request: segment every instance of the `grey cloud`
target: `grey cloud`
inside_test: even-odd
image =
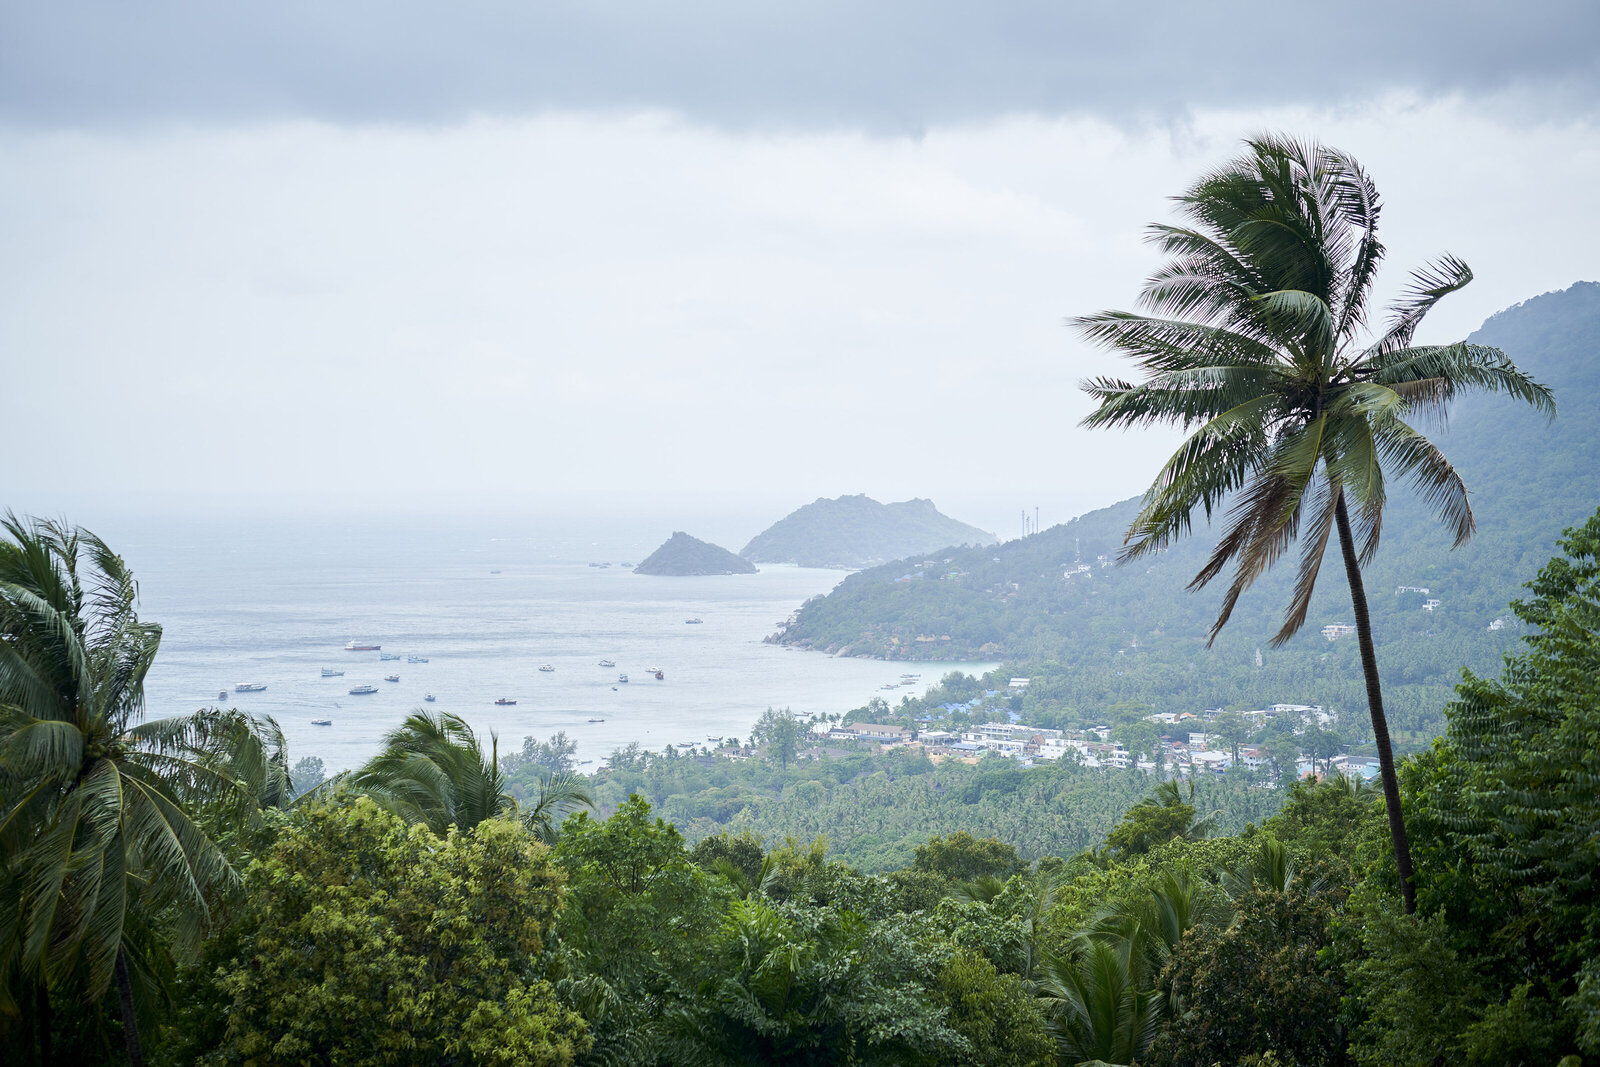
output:
[[[1589,1],[1425,3],[1365,0],[1337,5],[1272,2],[1071,3],[1019,0],[962,3],[934,0],[802,0],[782,5],[747,0],[672,4],[639,0],[423,3],[412,0],[297,0],[244,4],[197,0],[154,0],[150,3],[4,0],[0,10],[0,121],[34,127],[309,118],[341,123],[449,123],[474,114],[523,114],[549,109],[665,108],[711,124],[732,128],[847,126],[894,132],[1006,113],[1095,114],[1117,119],[1182,116],[1189,108],[1338,104],[1393,90],[1536,98],[1543,117],[1591,116],[1600,92],[1600,6]]]

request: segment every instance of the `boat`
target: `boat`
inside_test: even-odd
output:
[[[590,759],[588,760],[583,760],[579,761],[579,765],[585,765],[592,764],[594,760]]]
[[[539,666],[538,671],[547,673],[556,671],[555,670],[554,666],[549,664],[546,664]]]
[[[403,658],[400,654],[380,653],[380,661],[398,661]]]
[[[617,679],[619,683],[626,683],[629,681],[627,673],[620,673]]]
[[[332,726],[332,719],[316,719],[310,721],[310,725],[319,726]]]
[[[590,723],[602,723],[606,721],[604,718],[589,718],[588,721]]]
[[[377,687],[370,685],[359,685],[349,690],[349,695],[369,695],[378,692]]]
[[[405,658],[407,662],[413,664],[429,662],[428,658],[416,655],[409,655]]]
[[[493,576],[501,573],[501,570],[497,569],[491,569],[490,572]]]
[[[338,677],[342,677],[345,672],[328,668],[321,668],[321,677],[325,678]]]
[[[267,688],[267,684],[255,683],[238,683],[235,687],[235,692],[242,693],[263,691]]]
[[[430,693],[429,694],[425,694],[424,698],[425,702],[431,703],[436,701],[436,696]]]
[[[513,699],[503,698],[499,698],[494,703],[500,706],[509,706],[516,705],[517,701]]]
[[[706,741],[717,742],[721,742],[723,737],[716,736],[707,735]]]
[[[657,680],[664,680],[664,672],[658,669],[654,671],[654,678]]]
[[[616,666],[616,664],[613,660],[607,659],[602,659],[598,665],[605,668],[612,668]]]
[[[386,675],[384,679],[387,682],[399,683],[400,679],[399,674]]]
[[[228,694],[226,690],[220,690],[218,700],[226,700]]]
[[[345,646],[345,651],[373,651],[382,649],[380,644],[369,644],[359,643],[353,639]]]
[[[698,617],[693,617],[685,620],[685,624],[702,624],[703,620]]]

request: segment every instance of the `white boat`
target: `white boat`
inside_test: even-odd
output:
[[[618,683],[626,683],[629,681],[627,673],[621,673],[618,677]]]
[[[320,726],[331,726],[333,722],[329,719],[318,719],[309,721],[311,725]]]
[[[403,658],[400,654],[380,653],[380,661],[398,661]]]
[[[401,680],[398,674],[385,676],[384,681],[389,682],[397,683]]]
[[[369,695],[378,692],[377,687],[370,685],[359,685],[349,690],[349,695]]]
[[[539,666],[538,671],[547,673],[555,671],[555,667],[549,664],[546,664]]]
[[[605,668],[612,668],[616,666],[616,664],[613,660],[607,659],[602,659],[598,665]]]
[[[235,692],[240,693],[256,692],[263,691],[267,688],[267,684],[255,683],[238,683],[235,687]]]
[[[702,624],[703,620],[698,617],[693,617],[685,620],[685,624]]]
[[[405,658],[407,662],[413,664],[429,662],[428,658],[416,655],[409,655]]]
[[[328,668],[321,668],[321,677],[325,678],[338,677],[342,677],[345,672]]]
[[[425,702],[431,703],[436,701],[436,696],[430,693],[429,694],[425,694],[424,698]]]

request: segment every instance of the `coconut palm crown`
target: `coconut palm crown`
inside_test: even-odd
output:
[[[1461,545],[1473,534],[1474,519],[1463,480],[1439,449],[1411,424],[1417,416],[1442,417],[1449,401],[1468,390],[1508,394],[1554,416],[1553,396],[1497,349],[1473,344],[1416,345],[1416,328],[1438,301],[1472,280],[1467,264],[1449,255],[1416,272],[1377,330],[1370,328],[1368,303],[1384,249],[1376,233],[1381,204],[1375,186],[1360,164],[1344,152],[1273,135],[1247,141],[1243,155],[1200,180],[1176,201],[1187,225],[1155,225],[1149,239],[1171,258],[1147,280],[1140,299],[1145,313],[1106,312],[1074,320],[1084,336],[1135,361],[1141,381],[1099,376],[1082,384],[1099,405],[1083,422],[1092,427],[1178,426],[1190,435],[1159,472],[1127,534],[1123,561],[1157,550],[1190,530],[1196,514],[1225,513],[1220,540],[1189,588],[1202,588],[1230,567],[1234,572],[1207,640],[1215,640],[1245,590],[1300,539],[1297,581],[1274,645],[1288,640],[1303,625],[1326,546],[1336,528],[1352,596],[1391,820],[1398,820],[1398,802],[1359,569],[1376,553],[1390,478],[1409,480]],[[1409,863],[1395,822],[1408,909],[1411,899]]]

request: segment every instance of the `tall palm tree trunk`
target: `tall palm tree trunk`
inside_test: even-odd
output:
[[[124,949],[119,945],[115,963],[115,974],[120,1000],[121,1012],[127,1050],[131,1067],[143,1067],[144,1063],[135,1013],[131,983]]]
[[[1345,501],[1341,493],[1336,505],[1336,517],[1341,549],[1351,593],[1371,720],[1379,761],[1389,824],[1400,877],[1405,911],[1408,916],[1415,912],[1415,893],[1409,843],[1403,820],[1397,780],[1372,640],[1368,609]]]

